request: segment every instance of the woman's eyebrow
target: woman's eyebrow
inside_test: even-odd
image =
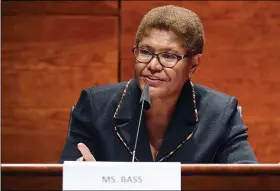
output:
[[[180,52],[178,52],[178,51],[171,48],[165,48],[167,49],[162,49],[166,52],[171,52],[176,54],[180,54]]]
[[[138,46],[141,47],[152,48],[152,47],[146,44],[142,44]]]
[[[139,45],[140,48],[147,48],[149,50],[155,51],[156,50],[158,52],[171,52],[175,54],[181,54],[179,51],[175,50],[174,49],[169,47],[165,48],[161,48],[157,50],[157,49],[153,47],[146,44]]]
[[[146,44],[142,44],[144,45],[139,45],[140,48],[146,48],[146,49],[154,51],[156,49]]]

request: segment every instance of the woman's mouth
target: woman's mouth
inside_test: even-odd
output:
[[[163,82],[164,81],[159,78],[154,76],[146,76],[145,75],[144,80],[147,85],[155,87],[161,85]]]

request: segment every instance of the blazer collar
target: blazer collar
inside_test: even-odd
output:
[[[164,139],[156,159],[156,161],[163,161],[172,156],[176,151],[180,149],[182,145],[190,139],[195,129],[196,120],[196,116],[194,110],[194,104],[193,100],[192,87],[189,81],[184,86],[182,90],[174,112],[171,120],[164,136]],[[124,89],[120,100],[117,108],[114,115],[114,120],[116,121],[116,125],[115,130],[119,138],[123,144],[131,154],[134,148],[135,140],[139,118],[140,112],[140,106],[139,102],[141,95],[141,91],[137,84],[136,80],[132,78],[126,85]],[[143,114],[143,119],[141,125],[136,153],[136,160],[141,161],[152,161],[152,157],[149,143],[148,132]]]
[[[141,91],[139,87],[138,86],[136,79],[130,79],[132,80],[128,81],[123,91],[122,95],[116,110],[115,109],[114,118],[117,121],[127,121],[132,119],[135,114],[135,111],[137,107],[139,104],[141,93]]]
[[[123,91],[121,99],[119,102],[117,109],[116,109],[114,114],[114,118],[117,122],[119,120],[122,121],[127,121],[132,119],[139,104],[140,99],[141,95],[141,91],[139,87],[135,78],[134,78],[127,82],[127,83]],[[196,116],[194,110],[194,104],[193,99],[196,97],[193,97],[192,87],[190,81],[186,82],[181,92],[181,94],[177,103],[175,113],[174,111],[174,116],[180,115],[176,118],[182,117],[187,120],[184,122],[191,123],[195,123],[196,121]],[[176,111],[178,112],[180,113],[176,113]]]
[[[195,110],[193,98],[194,100],[195,96],[193,96],[192,87],[191,83],[188,80],[185,84],[181,92],[181,94],[177,103],[173,114],[171,120],[165,133],[163,141],[156,159],[158,161],[164,161],[170,157],[176,152],[181,149],[184,144],[191,138],[197,126]],[[184,151],[182,156],[177,158],[178,162],[180,162],[179,160],[186,156],[186,152]]]

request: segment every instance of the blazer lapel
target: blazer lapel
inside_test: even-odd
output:
[[[127,84],[123,91],[123,93],[120,101],[114,115],[114,119],[116,123],[115,131],[121,142],[127,150],[131,155],[131,160],[134,148],[140,114],[140,106],[139,102],[141,94],[141,90],[138,88],[136,80],[132,78]],[[142,119],[140,128],[136,150],[136,161],[153,161],[150,149],[149,141],[148,137],[148,133],[144,119]]]
[[[155,161],[166,161],[171,157],[191,138],[193,134],[196,129],[196,115],[194,111],[194,103],[195,95],[193,94],[192,87],[191,83],[188,81],[184,86],[172,117],[168,127],[165,133],[163,142]],[[141,94],[141,90],[139,88],[135,79],[131,79],[127,84],[123,91],[122,96],[114,115],[114,119],[116,123],[115,131],[120,140],[123,145],[132,156],[135,144],[137,130],[140,114],[140,106],[139,102]],[[146,125],[143,114],[138,140],[136,151],[136,161],[153,161],[150,146],[148,135],[148,131]]]
[[[193,99],[195,99],[195,95],[193,95],[192,86],[190,82],[188,81],[183,88],[179,99],[176,105],[176,107],[168,127],[165,133],[164,137],[163,142],[159,151],[156,161],[164,161],[171,157],[174,153],[182,147],[192,136],[196,128],[196,116],[194,110],[194,104]]]

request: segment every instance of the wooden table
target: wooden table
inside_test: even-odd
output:
[[[280,190],[280,165],[272,164],[262,164],[258,165],[181,165],[182,179],[182,190]],[[59,164],[2,164],[1,167],[2,175],[1,180],[2,184],[1,186],[2,190],[62,190],[62,181],[63,167]]]

